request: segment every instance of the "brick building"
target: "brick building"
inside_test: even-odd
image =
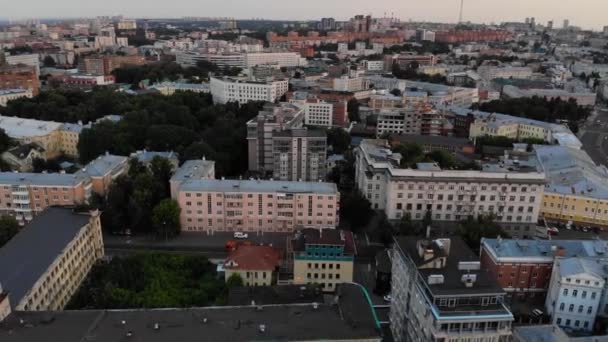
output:
[[[38,95],[40,88],[40,83],[34,67],[25,65],[7,65],[3,66],[0,66],[0,90],[19,89],[26,89],[30,90],[34,96]]]
[[[556,257],[571,257],[578,256],[585,257],[600,256],[600,249],[596,248],[596,244],[605,242],[589,240],[524,240],[482,239],[480,258],[482,268],[488,270],[496,279],[511,298],[516,297],[521,299],[532,298],[538,295],[545,296],[549,287],[553,265]]]
[[[512,34],[505,30],[454,30],[452,31],[436,32],[435,42],[450,43],[478,42],[499,41],[505,41],[511,38]]]

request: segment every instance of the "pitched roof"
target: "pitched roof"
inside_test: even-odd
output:
[[[279,266],[281,258],[280,252],[276,249],[270,246],[241,246],[232,252],[226,260],[224,268],[226,269],[243,270],[273,270]]]

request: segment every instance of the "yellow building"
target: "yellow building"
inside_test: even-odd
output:
[[[543,122],[521,118],[498,114],[493,114],[486,117],[478,118],[471,124],[469,134],[471,139],[484,136],[501,136],[519,140],[529,138],[539,139],[550,142],[552,141],[552,129],[551,125]]]
[[[280,252],[271,246],[239,246],[236,250],[232,251],[230,255],[225,261],[224,265],[226,282],[234,274],[238,274],[241,278],[245,286],[268,286],[276,284],[278,270],[281,260]]]
[[[538,160],[547,176],[548,181],[541,205],[540,216],[550,221],[556,221],[595,226],[608,226],[608,172],[603,168],[598,167],[584,151],[562,146],[536,146],[535,148]]]
[[[10,301],[13,311],[37,311],[62,310],[85,278],[94,263],[104,255],[99,212],[79,213],[67,208],[51,207],[37,217],[26,226],[0,250],[0,281],[5,291],[10,294]]]
[[[331,229],[320,230],[312,229],[304,229],[297,234],[295,239],[291,241],[288,252],[292,257],[293,266],[294,284],[316,284],[320,285],[324,291],[330,292],[335,291],[336,285],[345,282],[352,282],[355,247],[353,236],[351,232]]]

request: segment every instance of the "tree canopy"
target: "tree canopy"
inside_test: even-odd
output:
[[[152,224],[159,236],[169,237],[173,237],[179,234],[181,230],[180,221],[180,208],[178,203],[172,199],[165,199],[155,206],[152,212]]]
[[[480,248],[480,240],[483,238],[495,238],[499,235],[504,238],[509,238],[508,234],[501,228],[499,224],[495,222],[495,217],[492,215],[479,215],[477,218],[470,216],[465,220],[459,223],[458,229],[458,233],[469,247],[475,252],[479,252]]]
[[[156,253],[151,253],[124,257],[115,257],[108,263],[101,262],[93,266],[87,278],[68,304],[66,309],[115,309],[138,308],[168,308],[202,306],[222,304],[226,301],[223,280],[217,278],[214,265],[209,262],[205,257],[197,256]]]

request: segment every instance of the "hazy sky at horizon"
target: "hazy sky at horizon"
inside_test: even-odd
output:
[[[11,19],[38,18],[77,17],[121,14],[127,17],[157,17],[208,16],[230,16],[239,19],[259,18],[274,19],[314,20],[330,16],[340,20],[345,20],[356,14],[370,14],[377,16],[394,13],[394,16],[404,20],[450,22],[457,22],[460,0],[303,0],[224,0],[220,1],[200,0],[174,0],[170,1],[148,0],[104,0],[100,1],[80,0],[37,0],[35,5],[28,1],[18,1],[0,0],[0,17]],[[526,17],[535,17],[537,22],[544,24],[549,20],[554,20],[555,26],[560,28],[564,19],[569,19],[571,24],[587,28],[599,29],[608,24],[608,0],[465,0],[464,19],[479,23],[483,22],[522,21]]]

